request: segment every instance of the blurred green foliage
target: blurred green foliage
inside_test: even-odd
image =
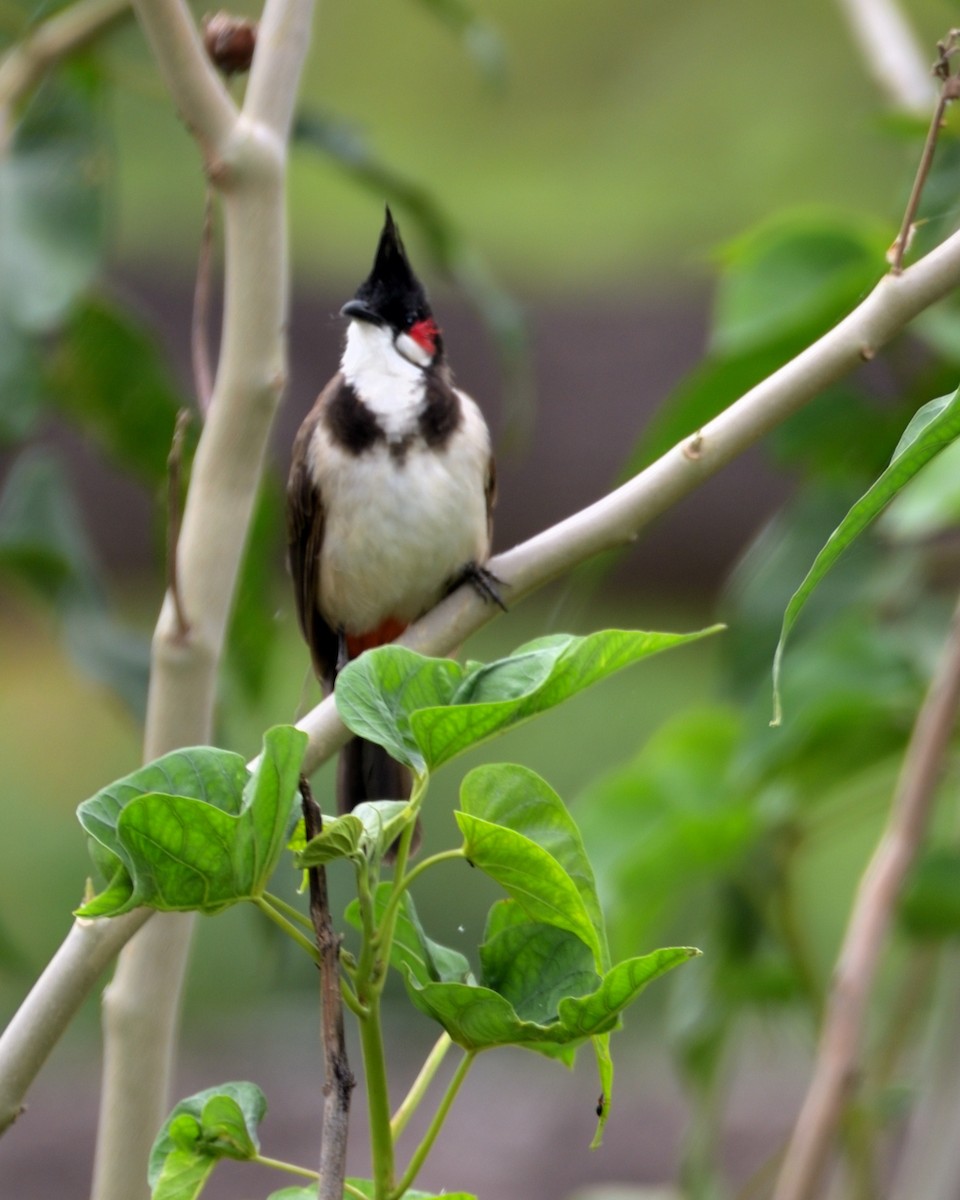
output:
[[[390,189],[418,220],[437,263],[496,313],[513,313],[468,246],[480,243],[522,288],[615,288],[698,269],[709,247],[738,231],[717,259],[718,283],[708,352],[632,453],[635,466],[692,431],[847,312],[880,276],[920,144],[913,124],[881,125],[872,93],[827,1],[773,9],[757,0],[710,6],[643,3],[488,5],[477,18],[458,3],[380,4],[322,5],[294,175],[293,234],[300,280],[355,273],[367,256],[371,209]],[[784,664],[784,727],[770,731],[770,667],[787,604],[822,546],[888,465],[914,413],[958,384],[960,311],[954,298],[928,313],[882,359],[826,392],[769,439],[770,458],[796,481],[796,495],[747,552],[723,595],[724,649],[655,673],[653,685],[580,702],[546,731],[509,734],[505,745],[563,789],[582,788],[576,804],[617,953],[630,954],[668,936],[701,945],[706,957],[678,976],[672,1028],[676,1057],[700,1117],[711,1110],[746,1020],[799,1015],[813,1029],[821,1008],[833,952],[868,841],[886,808],[914,715],[932,671],[957,583],[955,443],[891,496],[887,511],[832,568],[808,603]],[[5,632],[5,674],[18,699],[3,700],[7,846],[57,845],[72,801],[133,764],[134,727],[89,702],[49,647],[47,623],[56,622],[77,662],[136,714],[143,713],[148,621],[130,629],[90,549],[62,462],[32,440],[57,413],[155,492],[162,483],[180,395],[143,324],[98,281],[110,260],[189,264],[201,218],[201,174],[131,27],[50,78],[17,108],[17,136],[0,154],[0,436],[12,463],[0,489],[0,569],[32,626]],[[305,660],[290,627],[277,622],[277,577],[262,568],[280,539],[277,483],[265,484],[231,629],[221,739],[250,751],[264,725],[291,717]],[[909,990],[913,947],[958,936],[960,896],[956,823],[942,812],[905,896],[896,958],[906,968],[881,999]],[[40,912],[47,897],[74,907],[82,885],[78,834],[76,858],[61,850],[67,879],[32,880],[26,854],[10,870],[36,900],[0,925],[0,963],[35,968],[54,937]],[[956,227],[960,143],[946,130],[913,254]],[[870,1133],[882,1134],[903,1031],[891,1023],[865,1075]],[[686,1169],[691,1195],[712,1195],[722,1170],[692,1135]],[[270,943],[251,937],[232,968],[256,991]],[[456,914],[441,900],[422,906],[426,927],[482,910],[467,886]],[[0,7],[0,29],[11,38],[24,28],[30,4]],[[542,633],[545,605],[510,614],[510,629]],[[743,226],[786,199],[801,206],[743,235]],[[14,755],[36,724],[45,748]],[[940,21],[942,5],[916,3],[918,18]],[[477,651],[495,657],[499,632],[488,632]]]

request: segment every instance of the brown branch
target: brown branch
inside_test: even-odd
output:
[[[323,1122],[320,1162],[319,1200],[341,1200],[344,1188],[349,1110],[355,1081],[349,1066],[345,1044],[339,968],[340,939],[333,929],[329,907],[325,869],[316,866],[308,871],[311,916],[320,957],[322,1021],[322,1040],[325,1069]],[[314,800],[306,777],[301,777],[300,787],[306,837],[308,841],[320,833],[322,826],[321,810]]]
[[[951,101],[960,97],[960,79],[950,73],[950,59],[958,48],[958,30],[951,30],[943,42],[937,43],[938,57],[932,72],[941,82],[941,89],[924,145],[917,171],[898,234],[888,253],[888,260],[894,273],[899,274],[902,270],[903,259],[912,238],[914,224],[923,190],[932,165],[935,151],[947,106]]]
[[[807,1200],[819,1194],[818,1186],[848,1099],[856,1085],[860,1040],[876,968],[900,890],[924,834],[960,700],[960,607],[958,603],[938,666],[914,726],[884,832],[861,881],[835,968],[812,1078],[790,1142],[773,1200]]]

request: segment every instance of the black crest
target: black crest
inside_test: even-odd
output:
[[[363,318],[365,309],[367,318],[378,320],[389,325],[396,330],[405,331],[417,322],[432,315],[424,288],[410,266],[397,226],[388,207],[373,266],[369,275],[357,290],[354,300],[344,306],[344,314]]]

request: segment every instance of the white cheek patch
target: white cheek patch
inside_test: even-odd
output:
[[[401,333],[396,336],[394,344],[399,353],[410,362],[420,367],[428,367],[432,360],[432,355],[406,333]]]

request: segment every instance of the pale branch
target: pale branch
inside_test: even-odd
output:
[[[895,109],[920,117],[926,117],[937,99],[937,90],[931,78],[930,70],[907,19],[895,0],[839,0],[840,7],[848,22],[854,39],[860,48],[864,63],[885,97]]]
[[[154,59],[182,118],[199,142],[210,171],[215,174],[219,163],[237,126],[237,109],[224,84],[205,52],[199,31],[184,0],[132,0],[136,13],[153,52]]]
[[[15,104],[27,95],[53,66],[90,43],[108,27],[130,11],[130,0],[83,0],[56,13],[44,21],[0,58],[0,155],[6,150],[13,127],[11,112]]]
[[[270,130],[282,146],[287,145],[296,101],[296,90],[278,86],[278,80],[285,80],[291,73],[298,77],[304,52],[309,43],[312,5],[279,3],[268,0],[259,23],[256,47],[250,71],[243,107],[244,117],[253,124]]]
[[[874,354],[920,313],[960,285],[960,232],[897,276],[886,275],[861,305],[822,338],[744,396],[707,425],[608,496],[495,559],[489,565],[504,582],[504,596],[511,604],[596,554],[634,539],[642,528],[763,437],[825,388]],[[407,631],[401,642],[424,653],[447,654],[499,613],[465,586],[449,597]],[[349,735],[338,718],[332,698],[325,699],[298,723],[310,736],[304,770],[312,772],[344,743]],[[0,1076],[10,1069],[29,1084],[42,1063],[36,1061],[29,1076],[21,1075],[15,1047],[8,1047],[7,1058],[0,1054]],[[24,1002],[24,1008],[42,1009],[45,993],[54,983],[44,975],[44,989],[38,984]],[[57,981],[64,990],[92,985]],[[172,612],[168,617],[168,628],[173,629]]]
[[[191,330],[191,357],[195,395],[200,413],[204,415],[208,412],[213,392],[213,373],[210,356],[209,319],[211,280],[213,253],[214,200],[212,187],[208,184],[205,195],[203,219],[194,291]]]
[[[180,1011],[180,1000],[195,917],[194,913],[160,913],[138,930],[120,954],[115,974],[103,993],[101,1017],[104,1039],[98,1133],[91,1194],[92,1200],[135,1200],[148,1195],[146,1175],[150,1149],[169,1107],[169,1093]]]
[[[927,826],[960,702],[960,606],[958,602],[943,651],[912,732],[884,831],[860,883],[833,974],[811,1081],[784,1160],[774,1196],[776,1200],[810,1200],[820,1194],[819,1184],[847,1102],[856,1085],[859,1051],[875,973],[906,873],[912,864]]]
[[[124,945],[152,914],[146,910],[137,910],[112,920],[77,919],[69,932],[0,1037],[0,1135],[12,1124],[24,1108],[24,1098],[31,1084],[65,1029],[101,976]]]
[[[285,200],[286,128],[239,113],[209,58],[192,17],[183,0],[134,0],[135,8],[181,115],[197,137],[211,186],[220,190],[224,219],[224,311],[220,355],[210,403],[194,460],[177,545],[175,569],[180,611],[169,589],[154,633],[143,756],[148,761],[172,749],[211,741],[217,675],[236,583],[273,420],[285,383],[289,291]],[[106,994],[103,1014],[106,1045],[93,1200],[133,1200],[146,1194],[146,1165],[150,1147],[168,1104],[167,1084],[175,1046],[181,988],[194,918],[166,913],[154,918],[123,951],[115,978]],[[308,40],[312,0],[267,0],[263,23],[276,32],[262,60],[272,75],[260,85],[264,97],[274,92],[268,118],[292,109]]]

